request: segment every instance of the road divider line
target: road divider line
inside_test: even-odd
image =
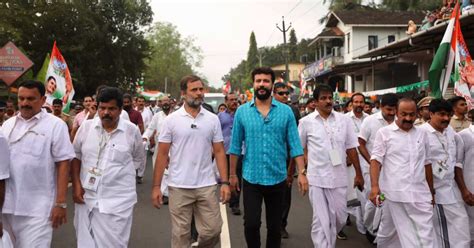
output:
[[[220,204],[220,211],[223,222],[220,237],[221,248],[231,248],[230,236],[228,222],[227,213],[227,209],[225,204]]]

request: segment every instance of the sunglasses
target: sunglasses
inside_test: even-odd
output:
[[[289,95],[289,92],[287,91],[281,91],[276,93],[281,96],[285,95]]]

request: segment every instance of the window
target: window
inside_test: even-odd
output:
[[[347,40],[346,44],[347,50],[347,54],[351,53],[350,52],[351,38],[351,33],[349,33],[351,32],[347,33]]]
[[[368,50],[370,50],[374,49],[378,47],[378,37],[376,36],[371,35],[369,36],[368,37]]]
[[[395,41],[395,36],[393,35],[389,35],[388,38],[388,43],[391,43]]]

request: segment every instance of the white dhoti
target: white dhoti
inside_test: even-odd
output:
[[[169,196],[168,185],[169,182],[168,175],[169,174],[168,169],[165,169],[162,180],[161,185],[161,189],[163,196],[167,196],[167,197]]]
[[[468,214],[469,218],[469,222],[470,238],[471,239],[470,246],[472,248],[474,247],[474,206],[471,206],[465,205],[467,214]]]
[[[93,207],[91,211],[86,204],[75,204],[74,226],[76,231],[77,239],[77,248],[85,248],[114,247],[119,248],[121,247],[126,248],[128,245],[131,229],[133,213],[133,207],[130,208],[118,213],[110,214],[100,213],[98,209]]]
[[[436,204],[434,212],[434,228],[436,236],[436,247],[441,247],[445,248],[449,247],[454,248],[466,248],[470,247],[469,217],[468,216],[465,207],[463,203],[457,203],[453,204]]]
[[[366,230],[365,225],[364,227],[363,212],[361,206],[365,206],[361,204],[363,200],[363,198],[361,202],[362,193],[357,189],[353,187],[354,184],[355,170],[353,166],[349,166],[351,167],[347,167],[348,183],[347,192],[346,197],[347,195],[347,210],[349,214],[355,217],[357,230],[362,234],[365,234]]]
[[[377,208],[369,199],[368,201],[371,190],[371,186],[370,173],[366,172],[364,174],[364,192],[360,194],[364,200],[360,202],[364,209],[363,212],[363,217],[364,225],[366,229],[371,235],[376,236],[378,231],[380,222],[380,218],[376,217],[381,216],[383,208]]]
[[[20,216],[9,214],[3,214],[3,226],[4,230],[9,233],[10,240],[4,240],[3,243],[7,248],[9,244],[16,248],[47,247],[51,247],[52,236],[53,230],[52,226],[52,222],[48,218],[40,217]],[[6,239],[9,237],[3,237]]]
[[[433,206],[428,202],[406,203],[398,202],[394,202],[387,199],[384,203],[382,217],[380,227],[377,234],[377,241],[378,247],[385,248],[412,248],[417,247],[430,248],[435,247],[435,235],[433,225]]]
[[[145,145],[143,148],[144,150],[145,148],[145,156],[143,160],[139,165],[138,163],[138,168],[136,168],[137,172],[137,176],[139,177],[143,177],[145,172],[147,161],[147,150]]]
[[[314,247],[321,248],[330,248],[335,247],[336,237],[337,234],[345,224],[347,218],[346,187],[332,188],[334,189],[326,188],[322,188],[310,185],[309,190],[309,197],[313,212],[311,235]]]

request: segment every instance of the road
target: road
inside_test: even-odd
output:
[[[171,235],[170,228],[170,219],[168,206],[165,206],[158,210],[153,207],[150,200],[152,179],[151,155],[148,159],[147,168],[143,184],[137,185],[138,201],[135,207],[130,241],[129,247],[145,248],[158,247],[171,247],[170,240]],[[310,234],[310,229],[312,212],[310,206],[309,200],[307,196],[303,197],[297,192],[297,188],[293,186],[293,191],[292,204],[287,229],[291,238],[282,240],[282,247],[288,247],[309,248],[313,247]],[[239,248],[246,247],[243,228],[243,220],[242,216],[235,216],[231,214],[230,209],[226,207],[227,212],[223,216],[227,215],[224,221],[224,226],[227,225],[229,232],[224,229],[221,238],[222,248],[234,247]],[[62,248],[65,247],[76,247],[75,232],[72,221],[74,212],[71,191],[69,187],[68,198],[68,223],[56,230],[53,235],[52,247]],[[358,233],[353,225],[344,228],[349,240],[338,240],[336,248],[373,247],[367,241],[364,236]],[[265,247],[265,239],[266,235],[265,220],[262,219],[261,235],[262,239],[262,247]],[[265,216],[263,212],[261,216]]]

